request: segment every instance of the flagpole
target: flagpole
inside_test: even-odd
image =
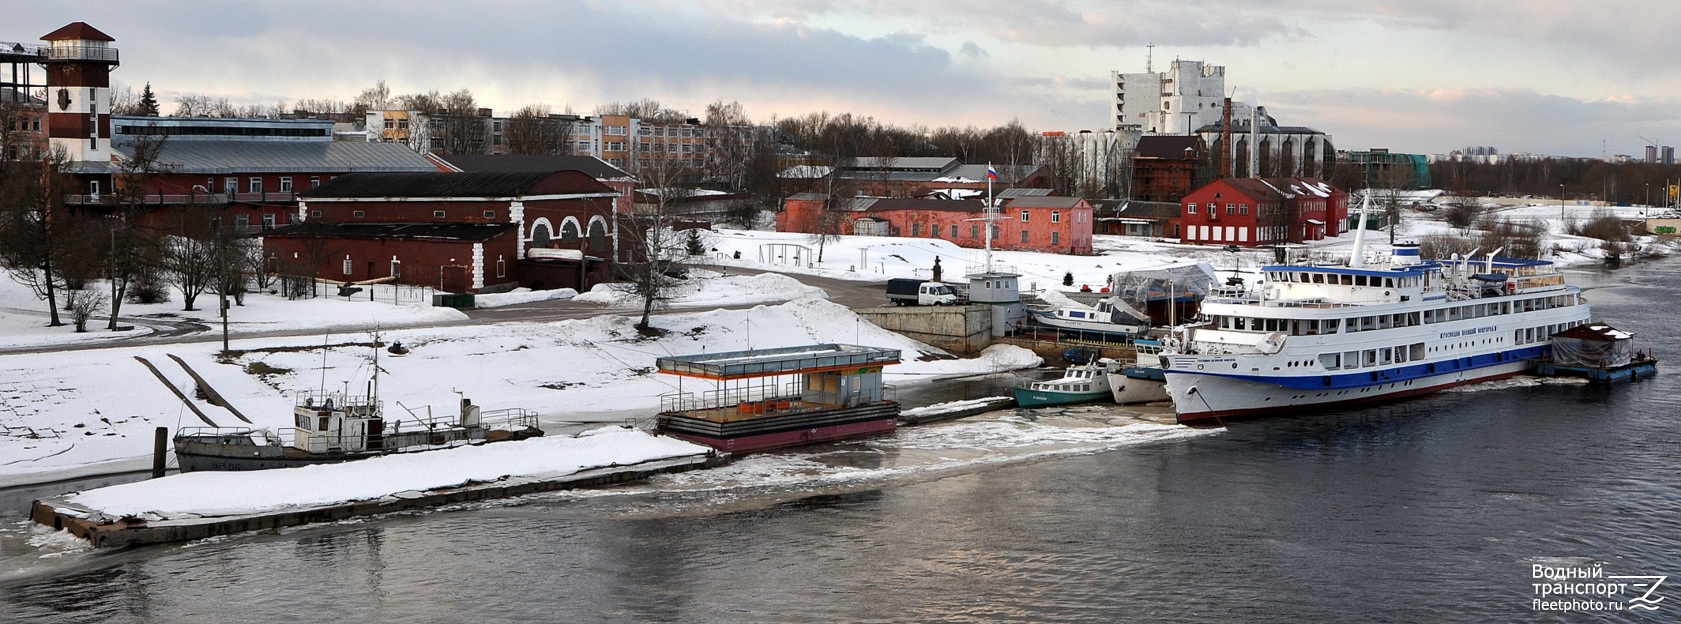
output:
[[[993,194],[993,165],[989,161],[987,173],[987,194],[986,217],[984,221],[985,232],[985,271],[990,274],[992,270],[991,242],[993,224],[996,218],[995,209],[995,200]]]

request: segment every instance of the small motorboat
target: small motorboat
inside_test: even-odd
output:
[[[1119,363],[1110,358],[1098,358],[1086,364],[1068,367],[1063,377],[1053,380],[1033,382],[1023,386],[1015,386],[1010,389],[1020,407],[1040,407],[1112,400],[1109,373],[1120,369]]]

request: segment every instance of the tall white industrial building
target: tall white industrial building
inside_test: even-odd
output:
[[[1206,65],[1200,61],[1174,60],[1166,72],[1123,73],[1111,72],[1114,89],[1114,129],[1136,135],[1190,135],[1198,128],[1220,122],[1225,88],[1225,70],[1223,66]],[[1247,108],[1234,102],[1233,117],[1247,117]]]

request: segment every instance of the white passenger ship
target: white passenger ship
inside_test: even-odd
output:
[[[1429,393],[1453,386],[1512,376],[1529,370],[1548,353],[1550,335],[1589,321],[1589,308],[1578,288],[1567,284],[1551,262],[1495,257],[1499,250],[1484,257],[1435,261],[1421,260],[1416,244],[1396,245],[1388,264],[1364,264],[1361,231],[1347,266],[1284,265],[1264,267],[1264,280],[1255,288],[1223,293],[1203,301],[1201,323],[1180,330],[1164,356],[1166,386],[1181,423],[1266,414],[1287,414]]]

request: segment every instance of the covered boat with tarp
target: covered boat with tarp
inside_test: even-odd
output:
[[[1632,333],[1616,329],[1604,323],[1595,322],[1574,327],[1552,335],[1550,358],[1537,366],[1537,374],[1548,376],[1577,376],[1600,382],[1608,382],[1639,379],[1656,375],[1656,358],[1635,349]]]
[[[1219,282],[1213,267],[1206,263],[1168,265],[1117,273],[1112,276],[1111,296],[1115,301],[1147,314],[1152,326],[1166,325],[1175,319],[1182,321],[1196,316],[1200,302],[1214,291]]]

